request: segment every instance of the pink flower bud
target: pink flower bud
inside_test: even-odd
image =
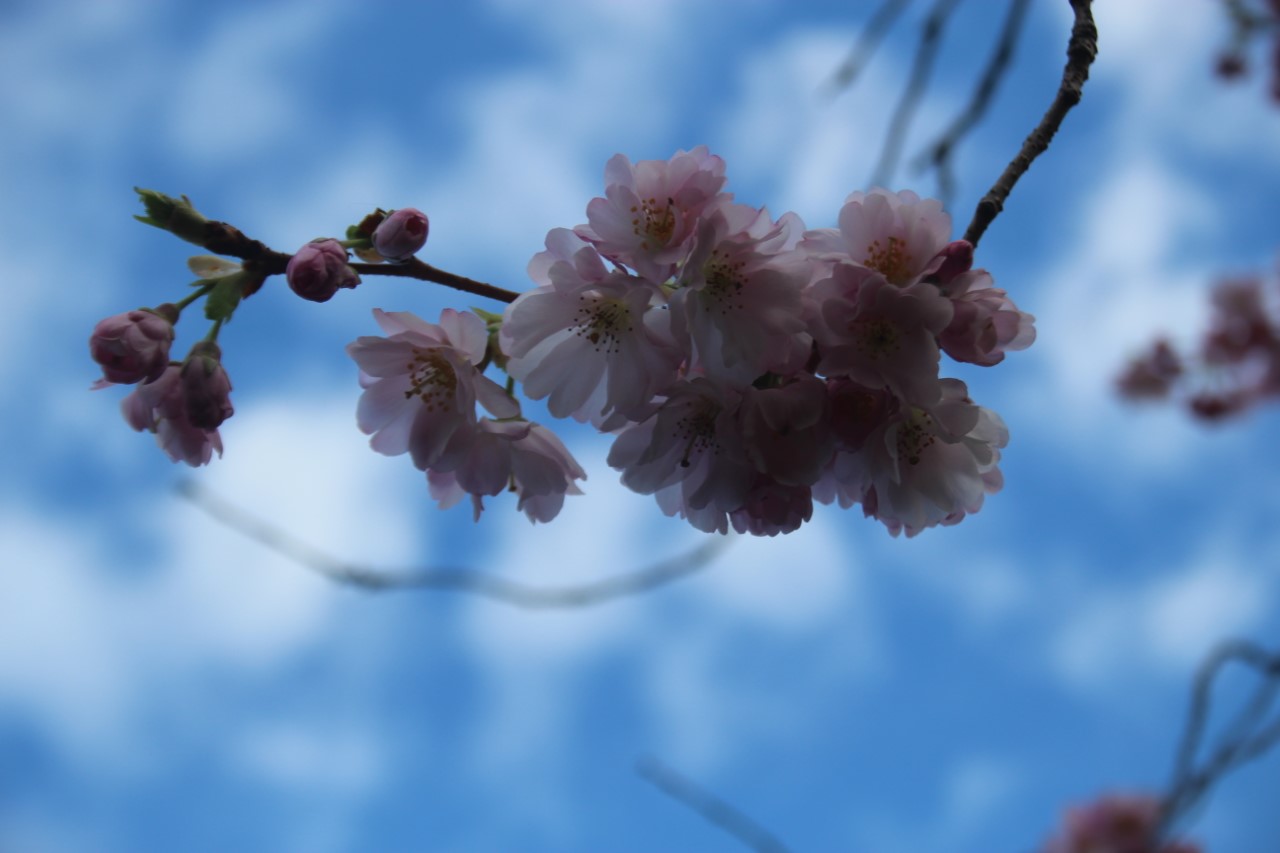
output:
[[[158,378],[169,362],[169,350],[174,337],[173,321],[177,319],[177,311],[171,304],[165,304],[153,309],[140,309],[106,318],[96,325],[89,341],[92,358],[102,367],[105,379],[112,383],[129,384]]]
[[[943,248],[935,258],[935,262],[941,262],[934,274],[939,284],[945,285],[962,273],[967,271],[972,267],[974,249],[972,244],[964,240],[957,240],[950,243]]]
[[[377,226],[372,236],[373,246],[380,255],[388,261],[395,263],[399,263],[409,260],[426,242],[429,228],[427,215],[414,208],[401,208],[391,213]]]
[[[349,265],[346,249],[336,240],[327,238],[313,241],[301,247],[288,263],[286,269],[286,278],[291,289],[302,298],[317,302],[329,301],[339,288],[352,288],[360,283],[360,278]]]
[[[233,414],[233,408],[228,396],[232,388],[228,375],[220,363],[220,349],[214,342],[203,341],[194,345],[181,369],[182,394],[185,400],[188,421],[194,427],[205,430],[213,430]]]

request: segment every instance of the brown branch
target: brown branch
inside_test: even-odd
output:
[[[847,88],[852,84],[883,39],[884,35],[911,0],[885,0],[871,17],[845,62],[833,74],[828,87],[831,94],[835,94]]]
[[[437,283],[451,288],[508,303],[512,302],[521,294],[442,270],[429,265],[414,257],[408,262],[401,264],[378,264],[358,263],[350,265],[360,275],[379,275],[393,277],[405,277]]]
[[[462,592],[524,609],[542,610],[586,607],[644,593],[692,575],[708,567],[732,541],[729,537],[710,537],[693,549],[633,571],[602,580],[576,585],[539,586],[464,568],[429,568],[395,571],[380,570],[338,560],[220,498],[192,480],[182,480],[177,487],[179,494],[219,522],[275,552],[333,581],[372,591],[417,589]]]
[[[873,174],[871,186],[886,187],[891,180],[904,146],[906,134],[918,108],[932,70],[943,28],[959,0],[937,0],[923,26],[919,43],[908,82],[895,109],[879,162]]]
[[[670,797],[680,802],[710,823],[714,824],[757,853],[787,853],[788,848],[781,840],[730,804],[702,788],[691,780],[654,758],[646,757],[636,761],[635,770],[638,775]]]
[[[1066,115],[1080,100],[1090,67],[1097,54],[1097,30],[1091,12],[1091,0],[1069,0],[1075,14],[1075,19],[1067,49],[1068,58],[1057,94],[1041,121],[1025,140],[1020,150],[985,196],[979,202],[963,238],[976,247],[986,230],[1003,209],[1004,204],[1016,183],[1029,168],[1034,160],[1047,149]]]
[[[955,187],[951,161],[954,149],[984,116],[999,85],[1007,73],[1029,4],[1029,0],[1011,0],[996,47],[987,64],[968,104],[942,135],[916,159],[916,170],[921,171],[927,168],[935,169],[939,186],[939,196],[947,208]]]

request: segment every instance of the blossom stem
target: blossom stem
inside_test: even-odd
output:
[[[1067,49],[1068,58],[1057,94],[1040,122],[1025,139],[1020,150],[985,196],[980,200],[963,238],[976,247],[988,227],[1002,211],[1004,202],[1017,182],[1029,168],[1034,160],[1047,149],[1066,115],[1081,99],[1083,87],[1088,77],[1089,69],[1097,54],[1097,30],[1091,11],[1092,0],[1069,0],[1076,17]]]
[[[201,286],[187,296],[175,303],[174,306],[179,313],[195,301],[207,295],[212,289],[214,285],[210,283]]]
[[[414,258],[404,264],[370,264],[362,263],[352,264],[352,269],[362,276],[371,275],[412,278],[440,284],[451,288],[507,303],[513,302],[519,295],[518,293],[439,269]]]
[[[210,342],[216,342],[220,329],[224,322],[224,318],[220,318],[214,321],[209,332],[205,337],[204,340]]]

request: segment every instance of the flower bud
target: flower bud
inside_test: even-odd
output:
[[[286,269],[286,278],[291,289],[302,298],[317,302],[326,302],[341,288],[353,288],[360,282],[360,278],[348,264],[347,251],[337,240],[326,238],[313,241],[301,247],[288,263]]]
[[[375,250],[388,261],[394,263],[401,263],[410,259],[425,244],[428,234],[428,220],[425,214],[415,208],[402,208],[389,214],[374,230],[372,240]]]
[[[233,408],[228,396],[232,388],[229,378],[220,361],[220,350],[216,343],[203,341],[194,345],[181,369],[182,394],[185,400],[188,421],[192,426],[205,430],[213,430],[233,414]]]
[[[111,383],[131,384],[146,380],[154,380],[163,372],[169,361],[169,350],[174,337],[173,321],[177,320],[177,312],[173,305],[165,304],[153,309],[140,309],[106,318],[96,325],[89,341],[91,356],[103,369],[104,378]]]
[[[938,253],[934,260],[940,264],[934,274],[938,283],[945,286],[960,274],[967,271],[972,267],[974,248],[972,244],[964,240],[957,240],[949,243]]]

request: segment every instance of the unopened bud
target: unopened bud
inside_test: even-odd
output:
[[[210,430],[218,428],[234,412],[229,396],[232,387],[228,376],[220,361],[220,348],[212,341],[203,341],[194,345],[181,369],[182,391],[190,424],[201,429]]]
[[[291,289],[302,298],[317,302],[326,302],[341,288],[352,288],[361,282],[359,276],[348,264],[347,250],[335,239],[319,239],[304,245],[289,261],[286,268],[286,278]]]
[[[386,260],[395,263],[400,263],[408,260],[423,247],[427,239],[429,227],[427,215],[414,208],[401,208],[391,213],[377,226],[372,235],[373,248]]]
[[[173,322],[177,319],[177,311],[172,304],[165,304],[153,309],[138,309],[104,319],[95,326],[89,342],[92,357],[103,369],[104,378],[111,383],[131,384],[146,380],[154,380],[163,372],[169,361],[169,352],[174,336]]]
[[[941,259],[941,264],[934,274],[939,284],[944,286],[957,276],[967,271],[972,267],[974,248],[972,244],[965,240],[957,240],[951,242],[941,250],[935,260]]]
[[[146,216],[134,216],[139,221],[166,230],[187,241],[203,246],[207,236],[206,227],[209,221],[195,209],[188,198],[184,196],[178,199],[150,190],[135,188],[146,210]]]

